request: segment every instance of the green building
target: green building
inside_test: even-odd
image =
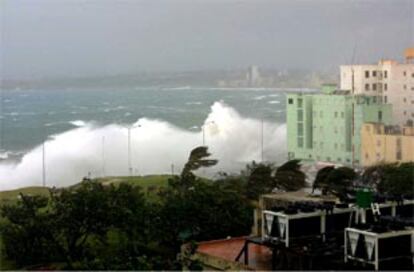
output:
[[[288,155],[289,159],[299,159],[307,161],[320,161],[348,165],[359,165],[360,161],[360,131],[363,123],[368,122],[379,122],[389,125],[392,121],[392,105],[382,103],[381,98],[376,96],[352,95],[347,91],[337,91],[335,85],[323,85],[321,93],[311,94],[306,94],[300,93],[287,95],[287,127]]]

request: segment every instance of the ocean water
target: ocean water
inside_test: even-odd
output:
[[[252,89],[178,88],[158,88],[124,87],[119,89],[109,88],[55,89],[57,90],[27,89],[2,90],[0,109],[0,190],[15,188],[29,185],[40,185],[42,181],[42,146],[45,142],[45,156],[47,185],[64,186],[78,182],[83,176],[124,175],[129,173],[128,154],[130,154],[132,171],[136,174],[170,173],[173,169],[178,172],[186,160],[191,149],[203,143],[203,133],[205,143],[210,149],[212,156],[219,159],[219,164],[208,172],[211,175],[218,171],[237,172],[249,161],[256,160],[276,161],[286,159],[285,120],[285,94],[284,90]],[[128,153],[128,131],[125,126],[135,126],[131,131],[131,145]]]

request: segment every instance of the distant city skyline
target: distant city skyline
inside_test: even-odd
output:
[[[414,45],[413,0],[367,0],[355,1],[337,0],[333,1],[321,0],[272,1],[268,0],[249,1],[245,0],[169,0],[152,1],[148,0],[131,1],[95,0],[86,1],[76,0],[49,1],[5,0],[0,3],[0,64],[2,79],[57,77],[99,76],[164,71],[219,70],[243,69],[251,65],[281,69],[301,69],[325,71],[339,69],[339,64],[360,63],[370,63],[382,58],[399,59],[404,48]]]

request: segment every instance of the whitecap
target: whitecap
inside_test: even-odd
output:
[[[189,105],[201,105],[202,103],[203,102],[196,101],[194,102],[187,102],[184,104]]]
[[[85,122],[81,120],[76,120],[74,121],[70,121],[69,123],[77,127],[82,127],[86,126],[86,122]]]
[[[254,100],[262,100],[267,97],[265,96],[267,95],[263,95],[261,96],[257,96],[252,99]]]

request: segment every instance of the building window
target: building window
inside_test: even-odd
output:
[[[405,111],[402,113],[405,115],[407,115],[407,112]]]
[[[404,71],[403,74],[405,77],[407,75],[406,71]]]
[[[288,99],[288,104],[293,104],[293,99],[291,98]]]
[[[387,91],[387,83],[384,83],[384,91]]]
[[[303,120],[303,110],[302,109],[298,109],[297,112],[297,116],[298,122],[302,122]]]
[[[298,139],[298,146],[299,148],[303,148],[303,138],[301,137],[296,138]]]
[[[369,91],[370,87],[369,89],[369,84],[365,84],[365,90],[368,91]]]
[[[407,85],[404,84],[403,87],[404,91],[405,90],[407,89]]]
[[[303,105],[303,101],[300,97],[297,101],[298,103],[298,107],[302,107]]]
[[[384,96],[384,102],[387,103],[387,96]]]
[[[367,159],[368,161],[369,157],[368,153],[365,153],[365,159]]]
[[[384,78],[387,78],[388,74],[387,71],[384,71]]]
[[[377,71],[372,71],[372,76],[375,77],[377,76]]]
[[[411,75],[414,79],[414,73],[413,73]]]
[[[365,71],[365,78],[369,78],[369,71]]]
[[[303,135],[303,123],[298,123],[298,127],[297,125],[298,131],[298,135],[301,136]]]
[[[372,85],[372,90],[375,91],[377,90],[377,85],[378,84],[374,83]]]
[[[407,99],[405,98],[403,98],[404,103],[408,102],[407,101]]]
[[[382,116],[383,117],[382,111],[378,111],[378,119],[381,123],[382,120]]]
[[[335,118],[339,117],[338,116],[338,112],[335,112],[334,115]]]

